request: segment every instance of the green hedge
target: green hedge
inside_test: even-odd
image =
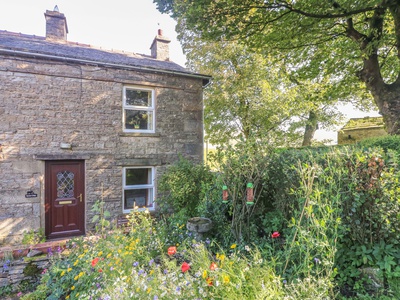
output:
[[[400,136],[388,136],[364,141],[355,145],[317,148],[291,149],[275,151],[270,157],[266,190],[266,201],[272,204],[276,213],[283,215],[288,225],[298,216],[303,207],[316,214],[321,204],[329,201],[333,204],[329,209],[338,216],[337,223],[328,225],[334,228],[337,224],[336,254],[334,262],[337,271],[336,280],[342,294],[355,295],[362,290],[371,293],[372,287],[388,290],[399,283],[400,273],[400,206]],[[372,270],[376,273],[373,277],[366,270]],[[314,169],[312,180],[304,174],[311,174]],[[330,235],[329,230],[325,230],[326,234]]]

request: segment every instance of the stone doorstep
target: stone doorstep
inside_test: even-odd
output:
[[[0,260],[3,260],[6,254],[12,252],[13,256],[13,259],[27,256],[27,255],[31,249],[38,250],[44,253],[45,254],[47,254],[47,249],[51,248],[53,252],[60,246],[63,247],[67,244],[65,243],[71,239],[61,239],[59,240],[54,240],[41,243],[34,245],[20,245],[12,246],[0,247]]]

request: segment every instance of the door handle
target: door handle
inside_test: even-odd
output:
[[[80,200],[81,203],[82,201],[82,192],[77,198],[81,199]]]

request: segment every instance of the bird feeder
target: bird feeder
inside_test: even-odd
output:
[[[226,185],[225,184],[222,188],[222,202],[224,203],[228,203],[228,189]]]
[[[254,203],[254,196],[253,187],[254,189],[253,183],[249,183],[247,184],[246,195],[246,200],[247,200],[246,204],[249,205],[253,205]]]

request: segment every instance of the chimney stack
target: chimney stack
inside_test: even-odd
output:
[[[151,56],[156,59],[160,60],[169,61],[169,43],[172,41],[163,35],[162,29],[158,29],[158,33],[157,35],[154,39],[152,44],[150,48],[151,50]]]
[[[46,10],[45,16],[46,20],[46,39],[48,40],[65,41],[67,40],[67,36],[68,30],[66,18],[63,14],[59,12],[57,5],[56,4],[53,11]]]

